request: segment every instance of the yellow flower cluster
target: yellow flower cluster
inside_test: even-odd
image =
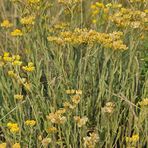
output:
[[[27,0],[28,3],[32,4],[36,4],[40,2],[42,0]]]
[[[1,143],[0,146],[0,148],[6,148],[7,144],[5,143]]]
[[[20,143],[16,143],[12,145],[12,148],[21,148],[21,147]],[[7,146],[8,148],[7,143],[2,143],[1,145],[0,143],[0,148],[7,148]]]
[[[125,8],[121,8],[120,11],[117,12],[112,15],[111,15],[109,19],[113,22],[118,26],[125,27],[130,27],[135,29],[137,28],[145,30],[147,29],[146,24],[148,21],[147,15],[146,13],[142,11],[129,9]]]
[[[135,143],[139,141],[139,135],[137,134],[133,135],[131,136],[133,137],[126,137],[126,142],[129,143]]]
[[[52,133],[56,132],[57,130],[57,128],[55,127],[48,127],[47,130],[47,132]]]
[[[88,118],[84,116],[85,117],[80,118],[80,116],[74,116],[74,120],[75,120],[78,126],[79,127],[83,127],[81,126],[85,125],[88,120]]]
[[[93,133],[90,133],[90,135],[86,137],[82,138],[84,139],[84,147],[87,148],[95,148],[96,144],[97,143],[99,139],[98,134],[97,135],[94,131]]]
[[[7,126],[10,130],[11,133],[15,133],[19,132],[19,128],[17,123],[13,123],[9,122],[7,125]]]
[[[9,71],[8,72],[8,76],[10,76],[10,77],[15,79],[18,83],[19,85],[23,85],[24,86],[26,90],[30,90],[31,89],[31,85],[27,80],[26,78],[22,78],[17,74],[13,71],[11,70]]]
[[[69,5],[79,3],[83,1],[81,0],[58,0],[58,3],[64,4],[68,5],[67,4]]]
[[[70,95],[71,94],[83,95],[82,94],[82,90],[78,90],[70,89],[68,90],[66,90],[66,94]]]
[[[18,36],[23,36],[23,32],[19,29],[15,29],[15,30],[11,32],[11,36],[17,37]]]
[[[12,22],[11,24],[9,20],[5,20],[1,23],[1,27],[6,28],[12,27],[13,26]]]
[[[53,26],[53,29],[58,30],[64,29],[70,26],[69,25],[69,24],[64,22],[60,22],[56,24]]]
[[[62,115],[67,111],[63,108],[58,110],[54,113],[50,113],[47,117],[47,119],[49,119],[52,123],[59,124],[64,124],[66,120],[66,117]]]
[[[23,66],[22,69],[27,72],[31,72],[35,70],[34,64],[31,62],[29,62],[27,66]]]
[[[24,17],[20,19],[21,24],[26,25],[34,25],[35,21],[35,17],[33,16],[26,16],[28,17]]]
[[[141,102],[139,102],[140,107],[141,106],[148,106],[148,98],[143,99]]]
[[[95,25],[97,22],[97,17],[99,17],[99,15],[103,16],[104,21],[106,19],[108,19],[109,13],[111,8],[113,12],[114,8],[115,9],[121,8],[123,6],[121,4],[115,3],[110,3],[106,4],[106,5],[102,3],[97,2],[91,5],[92,18],[92,21]]]
[[[12,148],[21,148],[21,147],[20,143],[14,143],[16,144],[12,145]]]
[[[6,66],[10,66],[11,69],[8,72],[8,76],[10,76],[10,77],[15,79],[18,83],[19,85],[23,85],[26,89],[26,90],[30,90],[31,86],[29,82],[28,82],[26,78],[21,78],[20,74],[19,74],[17,70],[17,73],[16,73],[13,68],[13,66],[21,66],[22,64],[21,57],[18,55],[10,55],[10,53],[9,52],[5,52],[1,57],[0,55],[0,66],[7,65],[5,64],[10,63]],[[29,61],[28,66],[24,66],[20,67],[20,71],[22,69],[25,71],[30,72],[34,71],[35,67],[34,67],[32,62],[30,62]],[[21,99],[22,99],[23,96],[17,95],[15,95],[14,98],[18,100]],[[11,70],[12,68],[13,70]]]
[[[21,57],[18,55],[13,55],[11,56],[9,52],[5,52],[2,57],[1,55],[0,58],[1,65],[7,64],[5,63],[9,62],[13,65],[16,66],[14,65],[19,66],[23,65],[22,64]],[[22,66],[22,69],[27,72],[31,72],[35,70],[34,64],[31,62],[29,62],[27,66]],[[13,76],[13,72],[11,71],[9,72],[10,76],[12,74]]]
[[[82,91],[80,90],[68,90],[68,94],[74,94],[76,95],[69,96],[71,97],[71,103],[69,102],[64,102],[63,104],[63,108],[61,108],[55,112],[54,113],[50,113],[47,117],[47,119],[48,119],[53,123],[57,124],[61,124],[65,123],[66,119],[65,115],[64,117],[63,114],[70,109],[72,109],[76,108],[76,107],[80,101],[80,94],[82,94]],[[80,119],[76,118],[78,119],[75,118],[75,121],[79,122],[77,123],[80,124],[78,123],[83,124],[85,122],[86,118],[78,120]],[[76,94],[74,93],[78,93]]]
[[[62,45],[69,44],[73,44],[75,45],[84,43],[91,44],[91,45],[97,43],[102,45],[106,48],[110,48],[116,50],[126,50],[127,48],[126,46],[121,39],[121,38],[123,35],[123,33],[121,32],[105,33],[101,33],[94,31],[96,30],[92,30],[82,29],[77,28],[73,31],[69,31],[61,32],[58,36],[50,36],[48,37],[48,41],[57,43],[58,44]]]
[[[32,127],[36,125],[36,121],[34,120],[26,120],[25,123],[25,125]]]
[[[113,102],[107,102],[106,104],[102,109],[103,112],[106,113],[112,113],[114,111],[115,105]]]
[[[14,99],[19,100],[23,100],[23,95],[17,94],[15,96],[14,94]]]
[[[9,52],[5,52],[2,57],[1,55],[0,58],[0,62],[4,64],[3,65],[7,63],[7,62],[11,62],[12,65],[20,66],[22,64],[21,57],[18,55],[13,55],[11,56]]]
[[[146,0],[130,0],[131,3],[138,3],[136,2],[140,3],[139,2],[143,3],[148,1]]]
[[[64,108],[67,110],[76,108],[76,107],[80,101],[80,95],[75,95],[71,96],[71,102],[67,102],[67,101],[63,103]]]

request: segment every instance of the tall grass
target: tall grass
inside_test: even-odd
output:
[[[1,26],[0,31],[0,56],[0,126],[1,130],[0,143],[0,147],[11,147],[15,144],[20,144],[22,148],[29,147],[29,148],[40,147],[61,147],[73,148],[94,147],[98,148],[123,147],[135,147],[139,148],[146,147],[148,143],[147,139],[148,135],[147,107],[148,83],[148,75],[147,71],[148,67],[147,42],[146,26],[131,27],[130,25],[123,26],[110,19],[109,16],[115,16],[115,13],[120,12],[120,8],[110,8],[107,14],[108,8],[104,6],[108,3],[117,4],[122,4],[122,8],[126,8],[134,13],[139,10],[142,14],[147,15],[147,2],[143,1],[133,3],[127,0],[123,1],[103,1],[104,7],[96,7],[100,12],[92,16],[93,10],[90,5],[96,4],[96,1],[81,1],[70,4],[62,4],[57,1],[49,0],[40,0],[40,2],[35,4],[31,4],[26,1],[0,0],[0,22],[6,19],[13,23],[13,27],[7,28]],[[90,30],[101,33],[107,34],[120,31],[123,32],[121,39],[128,49],[115,49],[112,47],[107,47],[104,43],[104,39],[99,43],[88,37],[89,40],[72,43],[77,37],[78,32],[74,33],[75,28],[88,29],[82,32],[82,41]],[[66,112],[60,115],[66,117],[66,121],[62,124],[53,122],[50,120],[48,115],[55,112],[61,108],[65,108]],[[68,94],[66,90],[73,91],[71,90],[83,91],[78,95],[80,98],[80,102],[75,104],[74,109],[67,109],[63,105],[64,101],[72,104],[72,98],[77,97],[73,93]],[[22,66],[16,66],[4,59],[4,52],[9,52],[10,56],[17,55],[21,55]],[[59,40],[61,33],[66,31],[75,35],[72,41],[68,42]],[[23,16],[35,16],[35,23],[32,25],[23,25],[20,21]],[[73,116],[87,117],[88,121],[81,127],[77,126],[80,120],[75,121]],[[31,72],[27,72],[21,68],[29,62],[34,63],[35,70]],[[17,37],[10,36],[10,32],[17,28],[23,31],[23,36]],[[11,132],[11,128],[9,128],[8,123],[17,123],[19,128],[18,132]],[[142,19],[136,15],[129,21],[141,22],[143,25]],[[7,72],[11,70],[17,74],[17,78],[11,77]],[[26,120],[34,120],[36,124],[27,126]],[[23,100],[18,100],[13,96],[17,94],[23,95]],[[86,143],[86,137],[89,139],[94,132],[96,137],[90,139],[91,143]],[[53,133],[48,129],[54,126],[57,130]],[[25,84],[28,82],[31,86],[28,90]],[[22,78],[26,78],[26,82],[20,82]],[[146,99],[144,105],[139,104]],[[50,35],[52,41],[47,40]],[[73,37],[68,35],[68,39]],[[137,138],[132,138],[135,134]],[[147,16],[143,17],[147,20]],[[144,21],[144,25],[148,22]]]

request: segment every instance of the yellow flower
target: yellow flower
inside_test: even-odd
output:
[[[20,143],[16,143],[12,145],[12,148],[21,148]]]
[[[26,120],[25,123],[25,125],[30,126],[32,127],[36,125],[36,121],[34,120]]]
[[[92,4],[94,5],[91,5],[91,9],[96,9],[97,8],[96,5]]]
[[[66,110],[69,109],[73,109],[77,106],[74,104],[74,105],[68,102],[64,102],[63,105]]]
[[[57,131],[57,128],[55,127],[49,127],[47,130],[47,132],[52,133]]]
[[[114,111],[115,105],[113,102],[107,102],[106,104],[102,109],[103,112],[106,113],[112,113]]]
[[[93,24],[96,24],[97,22],[96,18],[95,20],[94,18],[92,21]]]
[[[74,104],[78,104],[80,101],[80,96],[78,95],[74,95],[74,97],[73,95],[71,99]]]
[[[8,28],[13,26],[13,24],[8,21],[10,20],[5,20],[1,23],[1,27]]]
[[[34,25],[35,21],[34,23],[35,17],[33,16],[27,16],[29,17],[25,17],[20,20],[21,24],[28,25]]]
[[[15,29],[15,30],[11,32],[11,36],[15,36],[13,37],[18,36],[22,36],[23,34],[21,30],[19,29]]]
[[[27,72],[31,72],[35,70],[34,64],[31,62],[29,62],[27,66],[23,66],[22,69]]]
[[[14,58],[10,57],[10,53],[8,52],[4,52],[3,58],[4,62],[12,62],[14,60],[12,59]]]
[[[6,145],[6,143],[1,143],[0,146],[0,148],[6,148],[7,143]]]
[[[102,3],[96,2],[96,6],[100,8],[104,8],[104,4]]]
[[[17,74],[15,73],[13,72],[15,71],[8,71],[8,75],[13,78],[17,78]]]
[[[18,66],[22,65],[22,61],[16,60],[15,59],[12,63],[12,65]]]
[[[137,134],[133,135],[132,136],[132,141],[135,142],[139,141],[139,135]]]
[[[66,110],[65,108],[61,108],[55,112],[57,113],[55,114],[63,114],[67,111]]]
[[[89,118],[85,117],[80,118],[80,116],[74,116],[74,120],[75,120],[78,126],[79,127],[83,127],[81,126],[85,125],[88,120],[88,119]]]
[[[83,138],[84,142],[84,147],[90,148],[94,148],[95,147],[97,142],[98,142],[99,138],[97,134],[93,132],[94,133],[92,133],[88,136]]]
[[[29,91],[31,88],[31,83],[27,82],[26,82],[22,85],[24,85],[25,89]]]
[[[10,127],[10,132],[13,133],[15,133],[19,132],[19,127],[12,127],[11,129]]]
[[[131,136],[133,137],[126,137],[126,142],[128,143],[132,142],[135,143],[139,141],[139,135],[137,134],[133,135]]]
[[[47,116],[47,120],[48,118],[52,123],[59,124],[64,124],[66,120],[66,117],[61,115],[62,114],[60,114],[56,112],[55,113],[51,113]]]
[[[40,2],[40,0],[39,0],[26,0],[29,2],[27,3],[36,4]]]
[[[139,103],[141,107],[144,106],[148,106],[148,98],[143,99],[140,103],[139,101]]]
[[[14,99],[19,100],[23,100],[23,95],[16,94],[18,95],[14,95]]]
[[[71,95],[69,94],[74,94],[75,92],[75,90],[73,89],[69,90],[66,90],[66,94]]]
[[[13,123],[9,122],[7,125],[7,126],[10,130],[11,133],[17,133],[19,130],[18,124],[17,123]]]

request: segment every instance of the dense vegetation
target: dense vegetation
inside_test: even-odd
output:
[[[59,148],[141,148],[148,146],[148,43],[147,33],[148,27],[148,17],[147,0],[85,0],[1,0],[0,3],[0,107],[0,148],[38,148],[42,147]]]

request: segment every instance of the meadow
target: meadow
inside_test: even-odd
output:
[[[0,0],[0,148],[146,148],[148,144],[148,35],[148,0]]]

